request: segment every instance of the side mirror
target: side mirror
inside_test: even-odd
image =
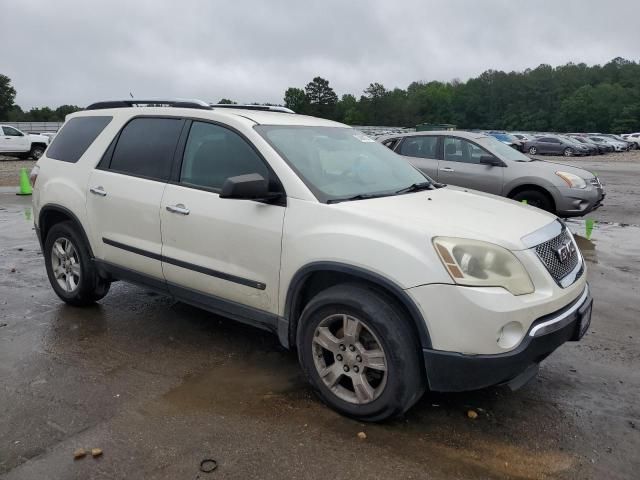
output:
[[[219,198],[258,200],[271,200],[280,197],[280,193],[269,192],[268,187],[268,181],[261,175],[257,173],[248,174],[227,178],[224,183]]]
[[[504,162],[497,158],[491,155],[482,155],[480,158],[480,164],[486,165],[490,166],[503,167],[505,166]]]

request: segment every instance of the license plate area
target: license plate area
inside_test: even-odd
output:
[[[584,336],[590,325],[591,321],[593,301],[590,297],[588,302],[583,305],[578,311],[578,320],[576,325],[576,329],[573,340],[580,340]]]

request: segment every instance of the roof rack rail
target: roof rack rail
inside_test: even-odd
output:
[[[84,110],[95,110],[115,108],[123,108],[141,106],[174,107],[177,108],[190,108],[211,110],[212,106],[205,101],[194,99],[173,99],[169,100],[165,99],[153,99],[149,100],[135,99],[126,99],[124,100],[104,101],[91,104]]]
[[[284,113],[289,113],[294,114],[295,112],[288,108],[280,106],[262,105],[257,105],[251,104],[247,105],[231,104],[211,104],[211,108],[221,108],[238,109],[247,110],[268,111]]]

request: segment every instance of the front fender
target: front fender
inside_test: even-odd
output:
[[[551,195],[556,203],[557,203],[560,197],[559,186],[548,180],[539,176],[521,176],[523,177],[518,177],[506,183],[504,188],[505,196],[510,197],[512,192],[521,187],[528,186],[532,186],[544,189],[546,191]]]

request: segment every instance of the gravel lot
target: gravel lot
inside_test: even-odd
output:
[[[0,156],[0,187],[13,186],[17,186],[19,183],[19,175],[20,169],[26,167],[29,172],[36,162],[33,160],[18,160],[14,158]]]
[[[543,362],[538,378],[516,393],[497,388],[459,394],[427,395],[402,419],[369,426],[343,418],[319,403],[303,379],[294,353],[282,351],[275,337],[130,285],[114,282],[110,294],[93,308],[79,309],[62,304],[50,288],[32,226],[30,199],[9,193],[0,194],[0,432],[0,477],[6,480],[115,478],[192,479],[370,478],[479,479],[635,479],[640,471],[640,239],[640,188],[640,153],[568,160],[597,172],[607,184],[606,205],[589,215],[599,221],[590,240],[585,239],[582,219],[568,222],[589,264],[588,276],[595,301],[592,325],[582,342],[565,344]],[[103,457],[73,461],[75,448],[103,448]],[[199,471],[200,462],[208,457],[218,461],[218,470],[208,475]],[[0,167],[15,174],[20,162],[9,161]],[[479,414],[475,421],[466,417],[470,408]],[[366,432],[366,440],[358,439],[358,432]]]

